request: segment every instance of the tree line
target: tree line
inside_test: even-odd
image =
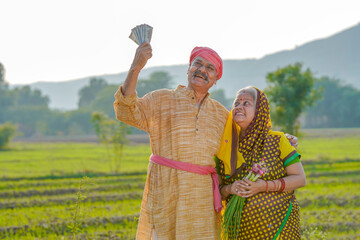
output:
[[[301,121],[303,127],[311,128],[360,127],[360,91],[349,85],[342,85],[340,80],[327,77],[315,78],[309,69],[303,70],[301,64],[297,63],[274,71],[266,76],[268,85],[265,89],[271,104],[273,122],[284,131],[295,132],[299,129]],[[10,123],[17,127],[18,133],[25,137],[48,136],[74,136],[96,134],[94,127],[94,122],[91,122],[93,113],[102,114],[110,119],[115,119],[113,107],[114,95],[119,85],[109,84],[102,78],[91,78],[88,85],[79,90],[78,109],[65,112],[48,108],[50,99],[42,94],[40,90],[32,89],[28,86],[10,89],[5,79],[5,69],[0,62],[0,124]],[[173,88],[174,84],[169,72],[153,72],[147,79],[139,79],[136,89],[139,97],[151,91],[162,88]],[[217,100],[230,110],[234,95],[228,98],[223,89],[218,89],[210,92],[212,98]],[[133,133],[141,133],[141,131],[134,128],[130,128]]]

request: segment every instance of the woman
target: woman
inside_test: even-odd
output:
[[[236,195],[246,198],[242,212],[238,239],[300,239],[300,231],[299,208],[294,193],[295,189],[305,186],[306,182],[305,174],[300,160],[300,156],[292,146],[282,132],[271,131],[271,124],[268,101],[264,93],[253,87],[247,87],[238,91],[224,133],[219,154],[217,155],[219,173],[221,177],[220,190],[223,199],[228,203],[232,196]],[[263,160],[268,170],[266,174],[254,182],[244,179],[252,165]]]

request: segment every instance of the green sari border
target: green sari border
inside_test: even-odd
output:
[[[288,219],[291,213],[292,209],[292,203],[291,201],[288,209],[288,210],[284,219],[281,225],[274,238],[272,239],[275,240],[276,240],[279,235],[280,234]]]
[[[297,152],[295,152],[292,156],[286,159],[283,165],[284,165],[285,168],[291,164],[288,163],[291,163],[295,158],[299,157],[299,161],[300,159],[300,154]]]

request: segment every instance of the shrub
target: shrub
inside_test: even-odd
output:
[[[14,138],[15,133],[17,129],[17,127],[9,122],[5,123],[0,125],[0,149],[3,149],[10,141],[13,136]]]

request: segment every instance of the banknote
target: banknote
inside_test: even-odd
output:
[[[137,25],[137,26],[131,29],[131,33],[129,37],[131,39],[137,44],[140,45],[145,42],[146,42],[150,43],[152,36],[153,27],[150,26],[146,24],[140,24],[142,25]]]

